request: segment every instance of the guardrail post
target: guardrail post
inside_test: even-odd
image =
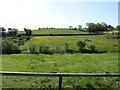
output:
[[[62,90],[62,77],[59,77],[59,83],[58,90]]]

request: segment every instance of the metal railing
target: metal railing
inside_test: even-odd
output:
[[[120,74],[118,73],[53,73],[55,72],[51,73],[41,73],[27,72],[0,72],[0,76],[43,76],[47,77],[45,76],[54,77],[59,77],[59,79],[58,90],[61,90],[62,88],[62,77],[120,77]]]

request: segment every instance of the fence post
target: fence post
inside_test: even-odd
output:
[[[62,90],[62,77],[59,77],[59,83],[58,90]]]

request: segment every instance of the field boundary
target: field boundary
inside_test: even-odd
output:
[[[105,35],[102,33],[100,34],[34,34],[31,36],[84,36],[89,35],[87,36],[96,35]],[[27,34],[20,34],[24,36]]]
[[[62,81],[63,77],[120,77],[120,74],[118,73],[58,73],[54,72],[48,73],[42,73],[28,72],[0,72],[0,76],[43,76],[47,77],[45,76],[54,77],[59,77],[58,88],[58,90],[62,90]]]

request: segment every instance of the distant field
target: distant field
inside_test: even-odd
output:
[[[26,72],[52,72],[54,71],[60,73],[117,73],[118,71],[118,54],[114,53],[111,53],[107,54],[61,54],[49,55],[45,55],[37,54],[39,55],[31,54],[5,55],[2,56],[3,60],[2,63],[3,67],[3,71],[10,71],[19,72],[17,71]],[[17,77],[13,76],[15,77],[3,77],[3,87],[22,88],[57,88],[58,84],[57,78],[45,77],[21,77]],[[118,84],[118,79],[116,78],[79,78],[75,77],[71,78],[70,77],[68,78],[64,78],[63,81],[63,88],[78,88],[76,87],[82,88],[86,88],[90,86],[96,88],[116,88]]]
[[[87,32],[82,32],[78,30],[74,30],[66,29],[41,29],[37,30],[32,30],[32,33],[35,34],[90,34]],[[24,34],[26,32],[22,31],[19,31],[20,34]]]
[[[97,49],[102,50],[107,50],[109,52],[117,52],[118,50],[118,40],[116,39],[108,39],[103,35],[95,35],[91,36],[52,36],[54,37],[48,36],[43,37],[45,36],[38,36],[32,37],[32,38],[31,40],[26,42],[25,44],[20,47],[23,51],[23,49],[27,49],[32,45],[36,47],[36,48],[40,48],[38,47],[42,44],[48,45],[50,48],[54,49],[59,46],[60,48],[64,48],[65,43],[68,43],[69,47],[75,50],[77,49],[76,43],[75,42],[79,40],[84,41],[87,39],[91,40],[91,42],[87,41],[89,42],[85,42],[88,44],[92,44],[95,45]]]

